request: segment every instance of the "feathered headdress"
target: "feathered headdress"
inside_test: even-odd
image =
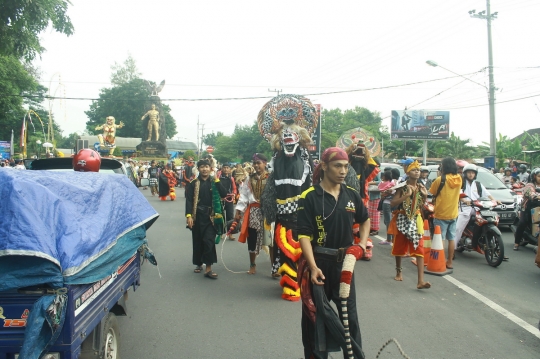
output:
[[[258,127],[261,134],[267,141],[270,141],[272,135],[278,133],[281,129],[283,123],[290,125],[295,124],[307,130],[310,137],[313,134],[317,126],[318,120],[317,112],[310,100],[300,95],[283,94],[273,98],[263,106],[258,115]]]

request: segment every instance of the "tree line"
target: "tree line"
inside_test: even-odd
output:
[[[321,114],[321,148],[323,149],[334,146],[341,135],[348,130],[360,127],[368,132],[383,145],[383,153],[378,156],[386,161],[403,158],[404,156],[419,157],[423,156],[423,140],[392,140],[388,128],[382,125],[381,113],[358,106],[353,109],[342,110],[338,108],[332,109],[324,109]],[[214,157],[221,162],[241,162],[250,161],[254,152],[261,152],[271,156],[271,150],[269,145],[260,135],[256,121],[251,126],[247,125],[242,126],[237,125],[231,135],[226,135],[222,132],[206,134],[203,139],[204,143],[214,147]],[[489,155],[490,147],[488,143],[484,142],[478,146],[472,146],[470,139],[463,139],[452,132],[447,140],[440,140],[428,141],[428,158],[441,158],[449,156],[459,159],[470,159],[483,158]],[[510,159],[522,160],[537,165],[540,159],[540,154],[527,155],[522,152],[525,148],[529,150],[540,150],[540,134],[530,134],[526,132],[517,138],[512,139],[499,133],[497,140],[497,167],[504,167]]]

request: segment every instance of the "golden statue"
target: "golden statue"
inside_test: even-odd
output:
[[[119,125],[115,124],[115,118],[112,116],[108,116],[106,119],[106,123],[95,128],[97,130],[103,129],[103,134],[99,134],[98,137],[100,145],[100,148],[105,148],[106,146],[109,150],[109,155],[112,156],[115,148],[116,148],[115,139],[116,133],[116,129],[124,127],[124,123],[121,121]]]
[[[152,137],[152,133],[154,130],[155,136],[155,141],[159,141],[159,113],[155,108],[155,104],[152,104],[152,109],[147,112],[140,120],[144,120],[148,115],[149,118],[147,127],[148,131],[148,139],[145,141],[151,141]]]

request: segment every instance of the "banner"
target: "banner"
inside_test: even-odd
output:
[[[406,110],[392,110],[391,115],[392,120],[391,127],[391,139],[400,139],[413,140],[417,139],[428,140],[435,140],[448,139],[450,131],[449,128],[449,119],[450,115],[449,111]]]
[[[10,141],[0,141],[0,159],[10,159],[11,151],[11,145]]]

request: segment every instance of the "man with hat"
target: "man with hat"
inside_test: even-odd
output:
[[[401,268],[402,257],[409,253],[413,257],[417,257],[417,264],[418,276],[417,289],[426,289],[431,287],[430,282],[424,282],[424,253],[422,237],[424,229],[421,211],[427,197],[427,189],[418,181],[420,177],[420,164],[415,160],[407,166],[406,173],[408,177],[401,187],[396,189],[396,193],[391,201],[391,208],[398,208],[393,212],[393,217],[388,227],[388,234],[393,235],[393,242],[392,255],[395,256],[396,268],[396,275],[394,279],[397,281],[402,281],[402,266]]]
[[[205,277],[212,279],[217,279],[218,275],[212,271],[212,264],[217,263],[217,257],[215,245],[215,236],[223,233],[223,216],[221,203],[221,199],[227,195],[227,192],[218,179],[210,176],[211,169],[210,164],[207,160],[198,160],[197,165],[199,176],[186,186],[186,205],[185,210],[187,221],[187,227],[192,230],[192,235],[193,253],[192,262],[196,267],[194,273],[200,273],[203,269],[202,264],[206,264]]]
[[[356,296],[354,274],[354,264],[365,252],[370,229],[370,221],[367,210],[359,193],[354,189],[344,184],[349,165],[349,156],[344,150],[337,147],[332,147],[325,150],[321,157],[321,162],[314,171],[313,182],[316,183],[301,194],[298,210],[298,237],[303,255],[299,263],[298,277],[302,292],[302,339],[306,358],[328,358],[328,351],[338,351],[342,349],[348,358],[364,358],[361,341],[361,335],[356,306]],[[335,315],[328,302],[333,300],[338,310],[339,320]],[[354,235],[353,228],[355,224],[359,224],[359,231]],[[359,236],[359,245],[355,245],[354,236]],[[347,257],[350,253],[355,253],[353,261]],[[345,334],[345,338],[332,342],[341,335]],[[340,327],[340,319],[343,327],[340,331],[334,329]],[[341,282],[348,283],[344,287]]]
[[[239,189],[240,195],[236,208],[236,214],[235,218],[238,222],[242,217],[243,212],[243,220],[239,238],[239,242],[247,242],[250,261],[250,267],[248,274],[256,274],[256,265],[255,260],[261,249],[265,236],[264,221],[260,206],[261,197],[269,175],[266,169],[268,159],[264,154],[256,153],[253,156],[253,167],[255,172],[248,177],[242,184]]]
[[[234,204],[237,192],[236,184],[234,179],[231,175],[231,167],[229,163],[224,163],[221,169],[219,178],[222,185],[227,191],[227,196],[223,200],[223,206],[225,214],[225,219],[227,222],[233,220],[234,216]],[[234,240],[231,235],[228,239]]]

